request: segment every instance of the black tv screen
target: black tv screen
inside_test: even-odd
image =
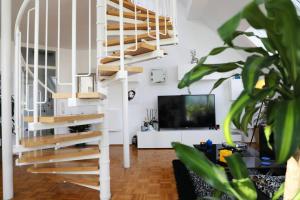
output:
[[[180,129],[208,127],[215,127],[215,95],[181,95],[179,96],[158,96],[158,109],[159,129]]]

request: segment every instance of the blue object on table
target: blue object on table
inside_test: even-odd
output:
[[[270,161],[272,159],[269,157],[261,157],[261,160],[264,161]]]
[[[212,150],[212,148],[213,144],[211,140],[207,140],[206,143],[207,152],[211,152]]]
[[[268,161],[261,161],[261,165],[264,166],[268,166],[272,165],[272,162]]]

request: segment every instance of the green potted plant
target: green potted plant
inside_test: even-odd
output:
[[[178,86],[181,89],[189,86],[207,75],[217,72],[221,73],[239,70],[242,77],[244,90],[233,104],[224,122],[223,130],[228,145],[234,145],[231,133],[231,123],[247,134],[247,128],[258,108],[264,100],[268,98],[268,104],[266,114],[267,125],[265,129],[265,135],[268,141],[272,132],[274,136],[274,147],[277,163],[287,163],[287,168],[284,185],[274,195],[274,200],[284,194],[284,199],[300,199],[300,154],[299,150],[300,142],[300,19],[291,0],[253,0],[217,30],[225,45],[214,49],[206,56],[201,58],[196,66],[183,77]],[[257,199],[256,189],[248,174],[246,167],[238,153],[225,158],[233,178],[230,182],[223,168],[212,163],[200,152],[191,147],[186,146],[179,143],[172,143],[179,158],[188,168],[196,173],[216,189],[216,198],[223,192],[237,199]],[[207,57],[220,54],[229,49],[247,52],[249,56],[244,60],[219,64],[206,64]],[[234,44],[235,39],[240,36],[247,37],[258,37],[265,47],[241,47]],[[241,20],[245,20],[255,29],[265,30],[267,37],[260,37],[251,32],[238,31]],[[265,87],[258,90],[255,86],[261,77],[265,80]],[[221,85],[227,78],[220,78],[213,87],[214,89]]]

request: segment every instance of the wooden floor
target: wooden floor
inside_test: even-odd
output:
[[[122,147],[118,146],[111,146],[111,178],[112,200],[174,200],[178,199],[177,194],[175,181],[173,173],[171,161],[175,158],[175,154],[173,150],[136,150],[136,148],[131,149],[132,153],[131,156],[132,166],[130,169],[126,170],[122,168]],[[15,200],[95,200],[99,199],[98,192],[93,190],[66,183],[60,183],[51,175],[30,174],[26,172],[26,167],[14,167],[14,178]],[[1,182],[1,200],[2,198],[2,180]],[[1,174],[1,181],[2,179],[2,172]]]

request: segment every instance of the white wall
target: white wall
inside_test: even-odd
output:
[[[205,25],[199,22],[187,21],[183,16],[185,16],[183,5],[179,2],[178,10],[179,45],[164,48],[169,55],[161,59],[141,63],[138,65],[144,67],[144,73],[140,75],[139,74],[141,82],[129,84],[129,89],[135,89],[136,93],[135,99],[129,103],[129,130],[131,137],[139,130],[146,115],[146,109],[157,108],[157,96],[162,95],[171,95],[188,94],[186,89],[181,90],[177,89],[178,79],[177,70],[177,66],[187,64],[191,61],[190,50],[196,49],[199,57],[206,55],[213,47],[222,46],[222,42],[216,33]],[[229,92],[229,84],[228,82],[213,92],[216,96],[216,118],[217,124],[221,124],[227,113],[231,104]],[[116,108],[121,109],[121,83],[113,85],[109,89],[109,104],[111,108]],[[164,68],[167,72],[167,79],[166,83],[160,84],[150,84],[150,70],[156,68]],[[191,86],[191,92],[194,94],[208,94],[214,83],[214,81],[201,81]],[[232,51],[230,52],[226,52],[221,56],[209,59],[208,62],[225,62],[239,60],[241,59],[241,55]],[[122,144],[122,136],[120,132],[112,132],[110,136],[112,144]]]
[[[71,82],[71,76],[72,60],[71,56],[72,54],[71,49],[61,49],[60,64],[60,78],[62,82],[66,83]],[[56,100],[57,115],[74,114],[90,114],[95,112],[95,107],[93,106],[75,107],[68,107],[68,105],[67,100]],[[78,73],[88,73],[89,69],[88,68],[88,57],[89,53],[88,50],[78,50],[77,53],[77,65]],[[71,86],[65,86],[59,85],[57,88],[57,92],[71,92]],[[92,72],[95,73],[96,67],[96,62],[95,58],[96,56],[96,52],[94,49],[92,52]],[[68,132],[68,128],[61,128],[56,130],[59,133],[66,133]]]

